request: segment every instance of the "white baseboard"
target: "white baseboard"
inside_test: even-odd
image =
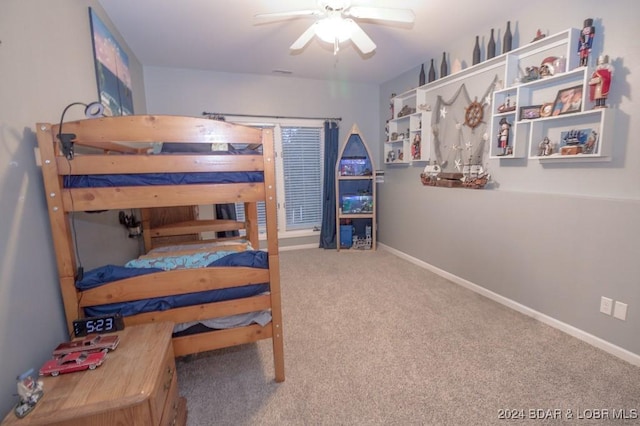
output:
[[[558,320],[489,290],[476,284],[450,273],[384,244],[378,243],[379,247],[392,253],[397,256],[426,269],[442,277],[501,304],[568,334],[636,366],[640,366],[640,355],[636,354],[582,330]]]
[[[312,243],[310,244],[306,244],[287,246],[279,246],[279,251],[286,251],[303,249],[318,248],[318,243]]]

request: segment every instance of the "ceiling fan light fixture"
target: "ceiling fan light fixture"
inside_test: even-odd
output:
[[[316,22],[314,28],[315,34],[322,40],[328,43],[334,43],[336,42],[341,43],[350,39],[354,29],[353,26],[356,25],[351,19],[344,19],[337,17],[327,17]]]
[[[294,42],[290,47],[290,51],[298,51],[304,48],[315,36],[322,41],[333,45],[334,55],[338,53],[341,43],[350,40],[354,46],[362,55],[369,55],[376,49],[376,45],[360,26],[357,22],[358,19],[366,19],[374,21],[413,23],[415,19],[415,15],[411,9],[396,9],[381,7],[367,7],[363,6],[351,7],[351,0],[318,0],[318,10],[296,10],[288,12],[279,12],[255,15],[261,17],[299,17],[316,16],[320,18],[305,30]]]

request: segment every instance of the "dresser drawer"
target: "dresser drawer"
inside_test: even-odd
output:
[[[160,425],[163,426],[172,426],[176,425],[176,421],[178,409],[179,396],[178,395],[177,377],[174,375],[168,395],[164,406],[161,420]]]
[[[172,345],[169,345],[166,353],[165,353],[156,387],[150,399],[151,408],[151,412],[153,420],[153,424],[161,424],[160,422],[163,417],[163,413],[167,404],[171,402],[171,392],[175,391],[174,399],[177,399],[177,382],[175,360],[173,354]]]

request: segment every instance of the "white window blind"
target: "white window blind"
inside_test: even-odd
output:
[[[321,139],[322,130],[318,128],[306,127],[282,127],[281,131],[282,137],[282,158],[284,181],[285,209],[287,230],[306,229],[320,226],[322,219],[322,187],[323,153]]]
[[[324,164],[324,130],[321,123],[309,125],[276,125],[274,134],[277,159],[276,166],[278,221],[278,228],[280,233],[303,230],[319,230],[322,219],[322,200]],[[265,203],[259,202],[258,207],[259,228],[263,232],[265,225]],[[236,203],[236,213],[238,220],[244,220],[244,207],[243,203]]]

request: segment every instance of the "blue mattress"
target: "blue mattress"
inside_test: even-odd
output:
[[[129,316],[147,312],[168,310],[174,308],[199,304],[216,302],[253,296],[269,291],[269,284],[260,284],[229,288],[171,296],[153,298],[137,301],[117,303],[92,307],[84,307],[85,315],[92,316],[119,313],[123,316]],[[162,271],[162,269],[154,268],[131,268],[120,266],[109,265],[94,269],[85,273],[82,280],[76,282],[76,287],[81,290],[93,288],[118,280]],[[230,254],[209,264],[208,267],[223,266],[243,266],[268,269],[268,255],[262,251],[250,250]]]
[[[163,185],[205,184],[216,183],[235,183],[264,182],[264,177],[263,172],[193,172],[189,173],[160,173],[126,174],[88,175],[64,176],[64,188],[83,188],[106,187]]]
[[[165,185],[202,184],[264,182],[263,172],[253,172],[200,172],[178,173],[152,173],[130,174],[82,175],[64,177],[64,188],[107,187],[130,186]],[[237,149],[230,147],[228,151],[210,151],[210,144],[164,143],[160,155],[183,154],[206,154],[225,155],[255,155],[261,153],[261,146],[259,150],[247,149]]]

